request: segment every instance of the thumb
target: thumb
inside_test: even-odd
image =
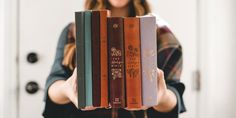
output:
[[[159,90],[162,90],[166,88],[166,85],[164,77],[164,72],[158,68],[157,67],[158,80],[157,78],[158,82],[158,86]]]
[[[77,68],[75,68],[72,75],[75,76],[77,76]]]

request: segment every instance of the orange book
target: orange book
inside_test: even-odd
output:
[[[141,52],[140,45],[141,47],[140,41],[139,18],[131,17],[127,17],[129,18],[124,18],[124,37],[125,57],[125,69],[126,75],[125,73],[126,79],[126,96],[127,108],[133,109],[134,108],[139,108],[143,105],[142,104],[141,96],[142,98],[141,89],[142,91],[141,86],[141,55],[140,50]]]
[[[108,11],[106,10],[101,10],[99,11],[100,13],[100,59],[101,67],[100,65],[101,69],[100,68],[101,72],[100,75],[101,77],[101,107],[108,107],[108,59],[107,48],[108,50],[107,45],[107,17]]]

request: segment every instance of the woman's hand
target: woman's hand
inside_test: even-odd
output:
[[[177,103],[177,99],[175,95],[171,90],[167,89],[166,84],[164,77],[164,72],[161,70],[157,68],[158,78],[158,83],[157,81],[158,87],[158,104],[159,105],[152,107],[156,110],[160,112],[168,112],[172,110],[176,105]]]
[[[71,102],[78,108],[78,100],[77,81],[77,70],[76,68],[73,72],[72,76],[65,81],[66,80],[59,80],[53,83],[50,87],[48,91],[49,96],[53,102],[57,103],[58,104],[65,104]],[[159,104],[157,106],[153,106],[154,109],[161,112],[168,112],[172,110],[176,105],[177,103],[177,99],[174,93],[171,91],[167,89],[164,77],[164,74],[162,70],[158,69],[158,73],[157,71],[158,77],[158,97],[157,99]],[[130,109],[126,108],[126,110],[134,111],[137,110],[145,110],[149,108],[144,106],[142,108],[136,109]],[[84,109],[80,109],[85,111],[88,110],[94,110],[97,108],[90,106]]]
[[[50,98],[54,103],[59,104],[66,104],[70,102],[72,102],[78,109],[78,100],[77,83],[77,69],[75,68],[72,75],[66,81],[64,80],[59,80],[53,83],[49,88],[48,93]],[[85,111],[89,110],[93,110],[97,109],[91,106],[89,106],[84,109],[80,109]]]
[[[63,88],[65,94],[72,103],[78,108],[78,98],[77,83],[77,68],[75,68],[71,77],[67,80],[66,81],[63,86],[64,90]],[[96,108],[91,106],[87,106],[89,107],[86,107],[83,109],[80,110],[86,111],[91,110],[95,110]]]
[[[171,91],[167,89],[164,77],[164,75],[163,71],[157,68],[157,74],[158,82],[157,80],[158,88],[158,93],[157,97],[158,95],[157,101],[158,99],[158,105],[152,107],[156,110],[160,112],[168,112],[172,110],[175,106],[177,102],[177,99],[174,93]],[[144,106],[142,108],[134,109],[130,109],[126,108],[126,110],[133,111],[141,110],[145,110],[149,108]]]

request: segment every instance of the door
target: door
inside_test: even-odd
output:
[[[59,36],[63,28],[70,22],[74,21],[74,11],[82,10],[83,0],[23,0],[19,0],[19,85],[19,118],[41,118],[43,110],[44,105],[43,100],[43,92],[45,81],[50,71],[54,58],[56,46]]]

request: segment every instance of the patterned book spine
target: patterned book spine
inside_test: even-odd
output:
[[[134,18],[136,17],[130,18],[132,17],[128,18],[124,18],[124,36],[125,54],[125,58],[126,86],[126,96],[127,108],[141,108],[142,104],[141,97],[142,97],[141,92],[141,71],[140,48],[140,41],[139,22],[139,18]]]
[[[96,107],[100,107],[101,103],[101,88],[100,71],[100,18],[99,11],[92,11],[92,77],[93,85],[92,89],[93,93],[93,106]]]
[[[86,102],[86,106],[92,106],[92,54],[91,47],[92,49],[91,42],[91,11],[85,11],[84,15],[85,19],[85,25],[84,23],[85,27],[84,26],[85,30],[85,80]]]
[[[78,96],[78,107],[80,108],[84,108],[86,105],[85,85],[85,69],[84,65],[85,61],[84,56],[85,58],[84,50],[85,52],[84,45],[84,12],[75,12],[75,16],[76,32],[76,58],[77,74]]]
[[[119,17],[111,17],[107,19],[108,21],[108,41],[109,69],[109,83],[110,97],[109,95],[110,103],[112,108],[124,108],[126,107],[125,96],[125,85],[124,81],[125,77],[124,70],[124,55],[123,36],[123,18]]]
[[[157,82],[157,44],[156,39],[157,41],[156,34],[156,21],[155,17],[149,16],[151,17],[140,17],[140,21],[141,45],[141,50],[142,70],[142,94],[143,106],[152,106],[157,105],[157,87],[158,89]]]
[[[100,10],[100,52],[101,50],[100,54],[101,58],[100,56],[101,66],[101,76],[100,74],[101,78],[101,107],[108,107],[108,60],[107,47],[108,49],[107,44],[107,17],[108,11],[106,10]]]

